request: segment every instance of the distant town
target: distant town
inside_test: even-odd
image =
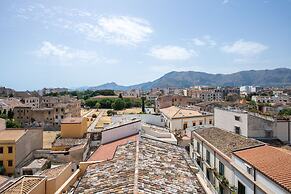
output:
[[[137,89],[119,90],[101,89],[73,90],[65,88],[46,88],[36,91],[17,91],[11,88],[0,87],[0,193],[8,194],[17,193],[45,194],[58,193],[181,193],[236,193],[240,194],[251,193],[272,193],[281,194],[291,193],[291,87],[269,87],[251,86],[229,87],[192,86],[187,88],[153,88],[146,90]]]

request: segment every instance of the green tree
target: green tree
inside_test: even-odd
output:
[[[142,112],[145,113],[145,102],[146,98],[145,97],[141,97],[142,103]]]
[[[7,119],[6,122],[6,128],[20,128],[21,127],[20,123],[16,121],[13,119]]]
[[[281,110],[280,109],[279,115],[284,116],[290,116],[291,114],[291,108],[286,108]]]
[[[96,102],[95,107],[97,109],[99,109],[101,105],[100,104],[99,102]]]
[[[7,115],[8,119],[13,119],[14,115],[14,111],[13,113],[12,109],[9,109],[9,110]]]
[[[125,104],[123,100],[119,98],[115,100],[116,101],[112,103],[112,108],[115,110],[121,110],[125,108]]]

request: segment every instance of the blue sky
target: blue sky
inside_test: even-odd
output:
[[[230,73],[242,70],[257,69],[271,69],[279,67],[291,67],[291,0],[166,0],[124,0],[120,1],[116,0],[91,1],[87,0],[69,0],[32,1],[24,0],[15,1],[4,0],[0,1],[0,64],[1,70],[0,85],[21,90],[30,89],[39,89],[43,87],[63,87],[92,86],[114,81],[123,85],[131,85],[153,80],[171,71],[202,71],[212,73]]]

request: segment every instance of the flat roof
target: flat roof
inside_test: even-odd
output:
[[[233,133],[229,132],[225,130],[214,127],[209,127],[211,128],[200,128],[196,130],[193,131],[194,135],[196,133],[216,148],[229,157],[231,157],[231,153],[232,153],[237,150],[248,148],[265,145],[264,143],[251,138],[247,138],[243,136]]]
[[[77,124],[82,122],[83,118],[84,117],[66,117],[68,118],[64,118],[61,122],[61,124]]]
[[[71,164],[69,163],[67,164],[63,164],[56,167],[45,170],[40,173],[41,176],[45,176],[49,178],[53,178],[57,176],[69,165]]]
[[[234,152],[234,154],[243,160],[251,165],[259,171],[290,192],[291,192],[291,151],[273,147],[265,145],[267,146],[262,146],[244,150]]]
[[[21,129],[15,130],[7,129],[5,130],[1,130],[0,133],[0,141],[3,142],[7,142],[5,143],[11,142],[9,143],[17,142],[26,132],[26,130],[25,129]]]

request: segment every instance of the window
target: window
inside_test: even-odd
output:
[[[224,164],[219,161],[219,174],[223,176],[224,176]]]
[[[222,185],[220,183],[219,185],[219,194],[224,194],[224,189]]]
[[[4,167],[3,166],[3,162],[4,161],[0,160],[0,166]]]
[[[202,125],[203,123],[203,121],[199,121],[199,125]]]
[[[209,124],[212,124],[212,120],[209,120]]]
[[[193,122],[193,126],[196,126],[196,122]]]
[[[236,126],[235,127],[235,132],[236,134],[240,134],[240,127]]]
[[[11,167],[13,166],[13,160],[8,160],[8,166]]]
[[[183,126],[184,131],[187,127],[187,123],[184,123]]]
[[[207,149],[206,152],[206,161],[210,166],[210,153]]]
[[[240,116],[235,116],[235,120],[238,121],[240,121]]]
[[[201,143],[197,142],[197,152],[200,153],[200,144]]]
[[[3,147],[0,147],[0,154],[3,154]]]
[[[8,153],[12,153],[13,152],[13,148],[14,147],[10,146],[8,148]]]
[[[245,194],[245,187],[239,180],[238,183],[238,194]]]

